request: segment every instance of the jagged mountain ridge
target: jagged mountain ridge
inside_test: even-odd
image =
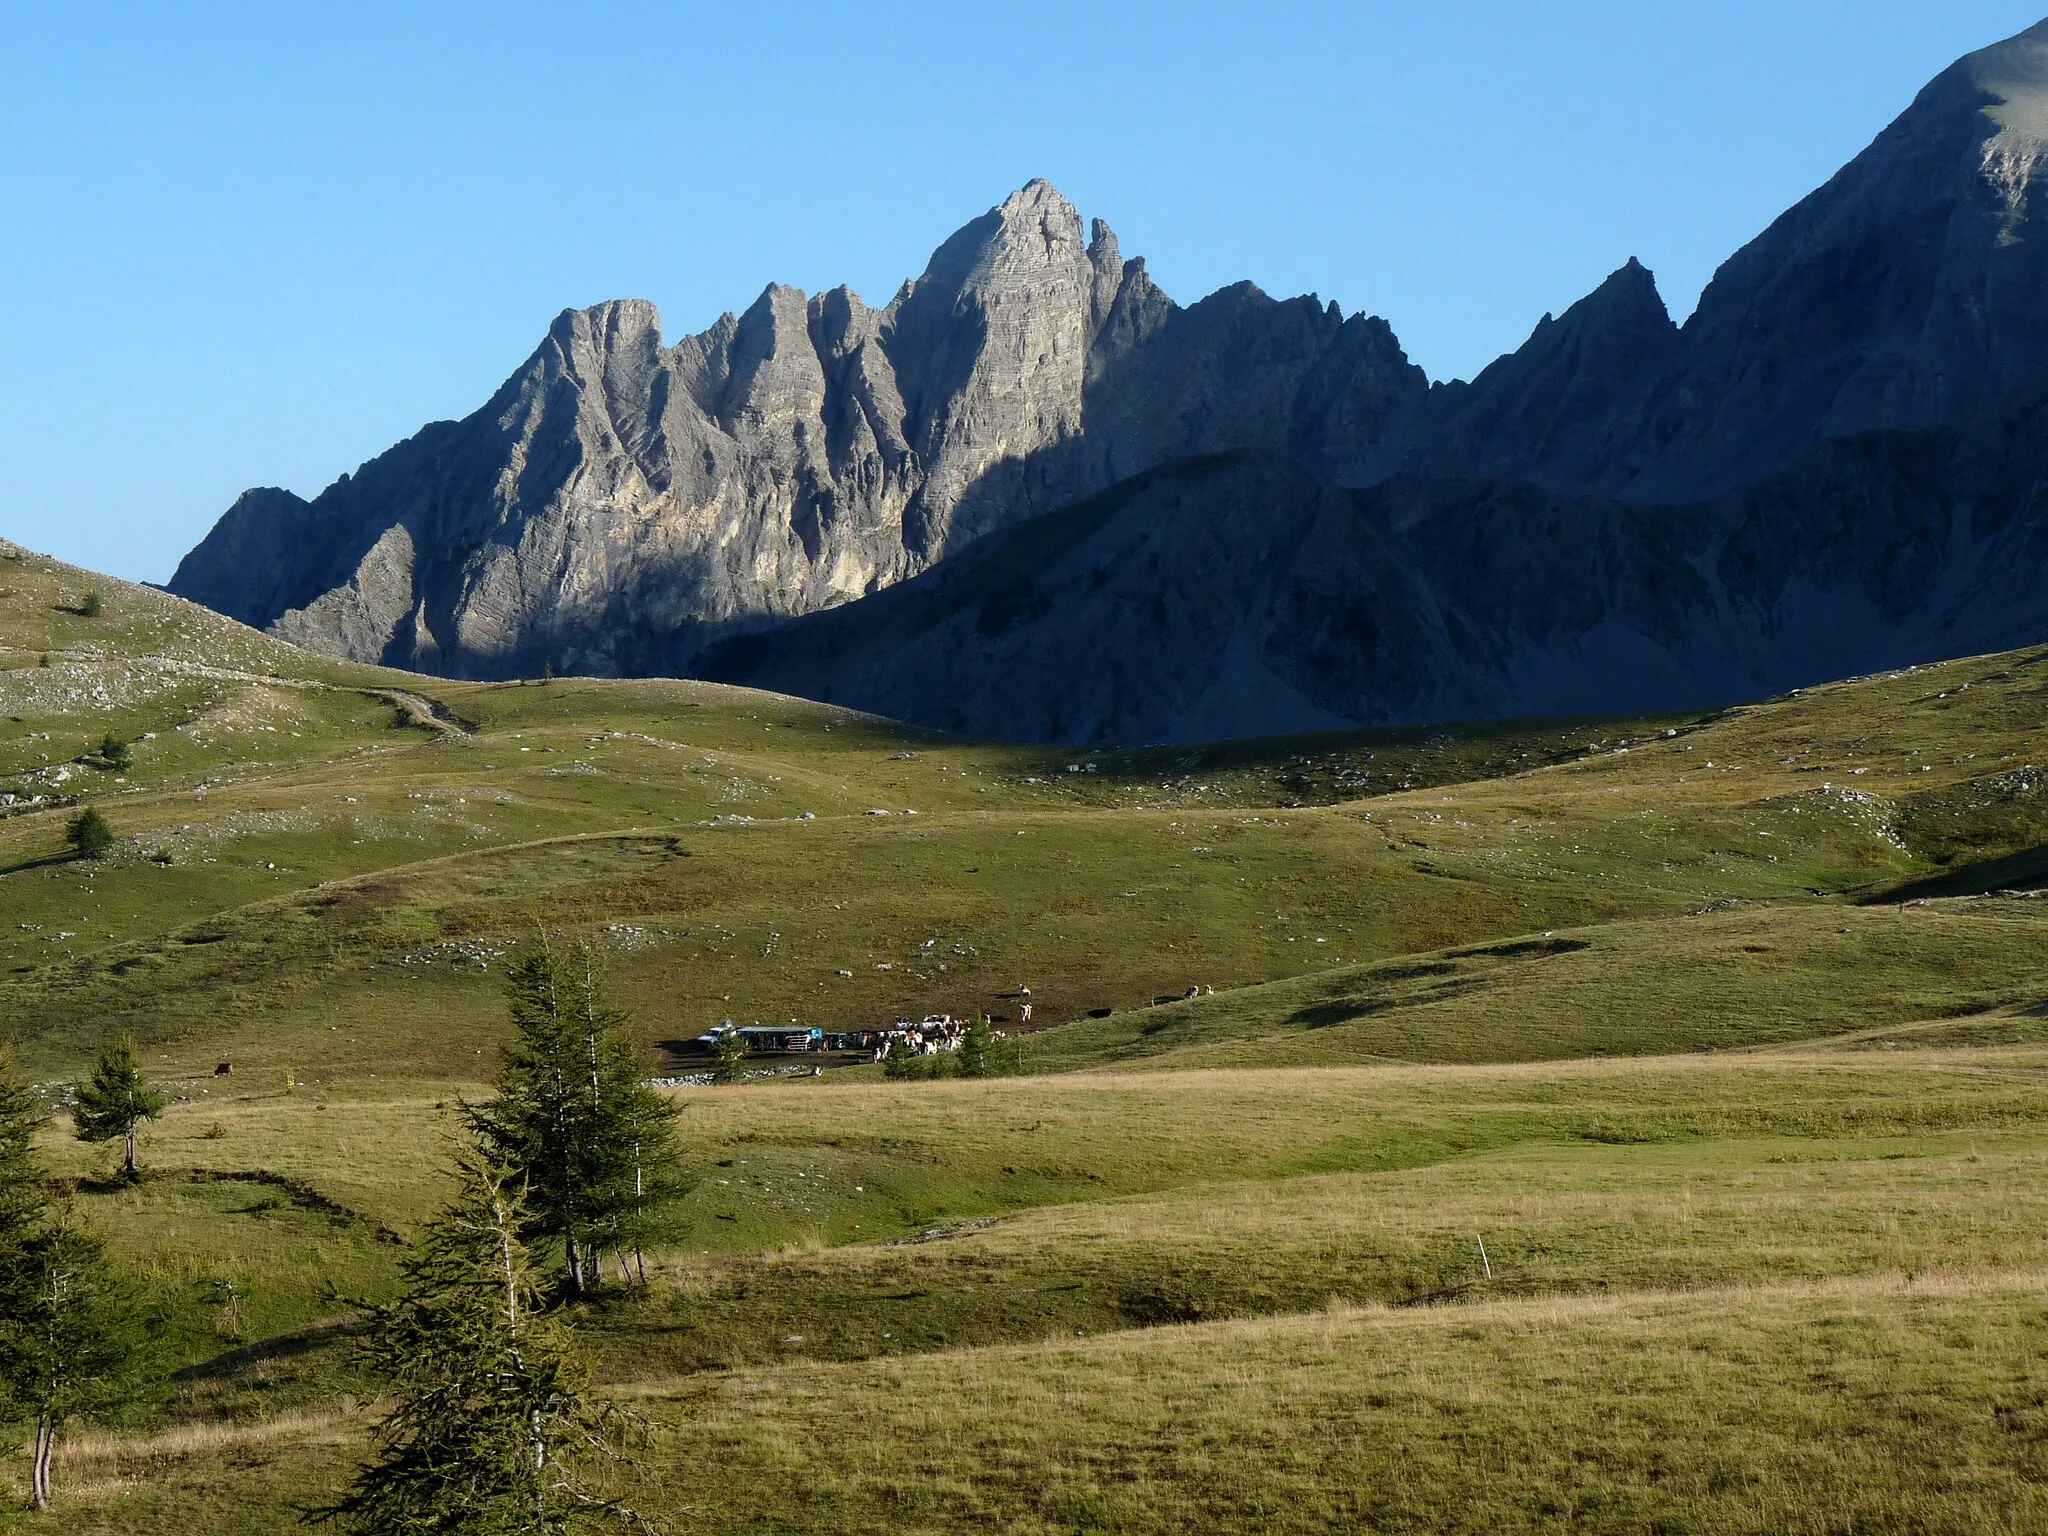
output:
[[[1676,509],[1548,490],[1525,480],[1394,477],[1366,490],[1343,490],[1262,449],[1164,465],[1060,512],[1000,531],[926,575],[858,604],[729,640],[706,655],[702,674],[981,734],[1083,743],[1190,741],[1348,726],[1695,708],[1925,658],[1992,650],[2007,632],[2048,632],[2048,585],[2038,580],[2048,524],[1994,465],[1966,465],[1954,434],[1887,432],[1835,439],[1793,467],[1731,494]],[[1019,686],[1039,676],[1060,678],[1058,688]],[[1945,489],[1967,481],[1967,507]],[[1195,588],[1200,603],[1162,597]]]
[[[308,502],[276,489],[248,492],[180,566],[170,589],[324,652],[467,675],[517,675],[541,665],[609,672],[679,670],[731,624],[842,604],[906,578],[996,526],[1037,514],[1163,459],[1251,441],[1303,453],[1340,475],[1427,386],[1384,324],[1301,301],[1279,303],[1242,284],[1183,311],[1171,302],[1099,219],[1084,246],[1079,213],[1047,183],[1034,182],[948,240],[884,310],[841,288],[814,298],[773,285],[743,314],[665,348],[653,306],[629,300],[563,313],[531,360],[474,416],[429,427]]]
[[[182,566],[172,587],[320,649],[481,676],[554,664],[626,672],[699,670],[976,732],[1082,741],[1157,740],[1342,724],[1716,702],[1832,675],[2039,638],[2048,555],[2037,490],[2048,467],[2048,248],[2033,194],[2048,129],[2048,22],[1945,70],[1857,159],[1725,264],[1681,328],[1635,261],[1471,382],[1427,387],[1384,322],[1239,287],[1175,307],[1098,221],[1086,247],[1072,205],[1038,182],[951,238],[887,309],[773,288],[744,316],[664,351],[650,307],[620,304],[564,316],[537,357],[476,417],[430,429],[311,502],[251,492]]]

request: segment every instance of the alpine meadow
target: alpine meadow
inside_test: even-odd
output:
[[[1863,155],[1726,264],[1681,326],[1636,262],[1473,381],[1430,385],[1382,321],[1238,286],[1181,308],[1043,181],[953,235],[886,308],[784,288],[672,345],[639,300],[564,312],[539,352],[471,417],[429,426],[314,497],[251,489],[158,588],[0,542],[0,1529],[79,1536],[593,1532],[1277,1536],[1340,1532],[1867,1536],[2048,1532],[2048,416],[2048,203],[2048,21],[1946,70]]]

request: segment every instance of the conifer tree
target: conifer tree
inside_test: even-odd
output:
[[[110,732],[105,735],[98,752],[101,759],[112,769],[124,772],[132,767],[133,759],[130,745]]]
[[[984,1078],[998,1075],[998,1068],[995,1036],[986,1015],[978,1013],[968,1026],[961,1042],[960,1063],[962,1075],[969,1078]]]
[[[143,1342],[140,1320],[99,1242],[76,1225],[66,1202],[41,1165],[34,1139],[44,1120],[43,1106],[0,1059],[0,1420],[34,1422],[30,1499],[35,1509],[48,1509],[52,1498],[57,1434],[66,1418],[104,1405],[118,1396]]]
[[[48,1115],[40,1097],[17,1077],[5,1048],[0,1046],[0,1245],[12,1249],[33,1229],[47,1208],[51,1190],[35,1144]]]
[[[601,1251],[608,1245],[622,1255],[629,1242],[637,1250],[658,1232],[683,1185],[677,1175],[672,1122],[677,1107],[645,1083],[642,1067],[626,1029],[627,1015],[606,998],[594,955],[587,944],[564,952],[546,942],[514,970],[508,996],[517,1038],[505,1053],[496,1100],[466,1109],[471,1129],[524,1183],[529,1211],[527,1235],[561,1243],[567,1291],[578,1296],[602,1281]]]
[[[377,1451],[340,1500],[312,1514],[368,1536],[509,1536],[513,1533],[552,1536],[593,1528],[652,1530],[651,1524],[594,1488],[616,1456],[625,1421],[613,1408],[591,1399],[588,1376],[566,1328],[542,1310],[530,1254],[520,1235],[528,1217],[504,1167],[479,1146],[458,1158],[459,1192],[402,1266],[407,1289],[398,1301],[375,1311],[362,1361],[388,1384],[394,1404],[375,1432]]]
[[[728,1020],[723,1022],[715,1034],[713,1044],[716,1064],[713,1073],[714,1081],[721,1084],[735,1084],[742,1080],[747,1047],[744,1038],[733,1024]]]
[[[640,1284],[646,1286],[645,1249],[674,1232],[674,1206],[696,1184],[678,1162],[672,1124],[678,1109],[671,1101],[638,1084],[641,1089],[629,1102],[621,1118],[621,1137],[630,1137],[631,1170],[630,1185],[622,1184],[611,1222],[612,1239],[623,1274],[629,1248]]]
[[[67,823],[66,834],[67,841],[77,857],[92,860],[101,859],[111,852],[115,841],[113,830],[106,817],[98,809],[89,807]]]
[[[77,1139],[94,1144],[121,1139],[124,1143],[124,1173],[131,1181],[139,1178],[136,1145],[140,1123],[161,1117],[167,1102],[164,1094],[143,1077],[131,1040],[124,1036],[101,1053],[91,1079],[79,1087],[72,1112]]]

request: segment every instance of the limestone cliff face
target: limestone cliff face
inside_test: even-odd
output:
[[[1835,439],[1791,469],[1705,502],[1654,508],[1546,489],[1525,480],[1399,477],[1349,491],[1262,449],[1176,462],[1133,477],[1099,496],[993,535],[938,568],[864,602],[728,640],[703,658],[706,676],[810,696],[978,736],[1093,744],[1172,742],[1386,724],[1706,707],[1874,669],[2010,646],[2048,636],[2048,517],[2022,464],[1969,463],[1952,434],[1887,432]]]
[[[465,675],[694,672],[805,693],[941,726],[1045,740],[1143,741],[1370,722],[1705,704],[1882,666],[2040,640],[2048,619],[2048,271],[2048,22],[1947,69],[1859,157],[1723,265],[1685,325],[1673,325],[1650,274],[1634,261],[1471,381],[1429,387],[1384,321],[1236,284],[1183,309],[1050,186],[1034,182],[963,229],[881,310],[843,289],[815,297],[772,287],[744,314],[668,346],[651,306],[623,301],[561,316],[536,355],[473,417],[431,426],[308,502],[280,491],[248,492],[180,568],[173,589],[320,650]]]
[[[1633,262],[1469,383],[1434,386],[1377,438],[1289,404],[1296,434],[1273,455],[1186,461],[1127,482],[1114,497],[1010,533],[859,608],[792,622],[719,648],[709,671],[963,730],[1089,742],[1168,740],[1329,725],[1706,705],[1896,664],[2025,644],[2048,629],[2048,244],[2048,207],[2038,195],[2048,134],[2048,22],[1948,69],[1857,159],[1724,265],[1683,328],[1672,324],[1649,273]],[[1162,428],[1230,400],[1229,379],[1202,379],[1186,404],[1152,389],[1139,413],[1139,440],[1200,453]],[[1228,314],[1229,291],[1174,316],[1162,352],[1193,336],[1205,313]],[[1228,345],[1193,346],[1173,379],[1240,354]],[[1344,388],[1369,398],[1371,370],[1352,366]],[[1113,445],[1123,420],[1106,411],[1093,420]]]
[[[1099,220],[1086,240],[1078,211],[1050,185],[1035,181],[950,238],[882,310],[844,288],[814,297],[772,286],[745,313],[667,347],[653,306],[627,300],[562,314],[529,362],[473,417],[428,428],[307,502],[278,490],[248,492],[181,565],[170,587],[319,651],[464,675],[493,676],[557,669],[624,673],[683,670],[704,645],[737,627],[847,603],[914,575],[971,541],[1178,454],[1251,444],[1298,449],[1334,473],[1354,473],[1426,386],[1383,322],[1344,318],[1310,301],[1274,302],[1247,285],[1180,311]]]

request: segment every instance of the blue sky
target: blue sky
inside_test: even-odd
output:
[[[73,562],[159,581],[244,486],[279,483],[307,495],[429,420],[469,413],[529,353],[559,309],[626,295],[655,300],[672,338],[746,305],[771,278],[814,290],[846,281],[879,303],[956,227],[1038,174],[1110,224],[1183,303],[1237,278],[1382,314],[1433,377],[1467,376],[1636,254],[1682,317],[1718,263],[1856,152],[1951,59],[2038,21],[2048,0],[1830,3],[1425,3],[1035,4],[414,4],[0,3],[0,533]]]

